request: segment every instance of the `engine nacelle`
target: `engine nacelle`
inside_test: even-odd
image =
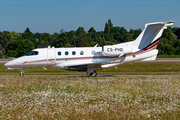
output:
[[[102,54],[105,56],[123,56],[121,55],[132,53],[132,48],[130,48],[126,46],[121,46],[113,45],[115,46],[112,45],[110,46],[102,46]]]

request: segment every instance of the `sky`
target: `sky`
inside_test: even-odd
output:
[[[123,27],[128,30],[133,29],[140,29],[138,28],[144,29],[144,24],[154,22],[160,22],[172,20],[177,22],[171,27],[180,27],[180,0],[0,0],[0,31],[14,31],[20,33],[24,32],[27,27],[29,27],[30,31],[34,33],[38,32],[42,33],[46,32],[52,34],[56,32],[59,33],[62,28],[66,31],[76,30],[80,27],[84,27],[85,31],[88,31],[92,26],[97,31],[104,31],[105,24],[110,18],[114,27],[116,26]]]

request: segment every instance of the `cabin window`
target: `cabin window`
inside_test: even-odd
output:
[[[58,52],[59,57],[61,54],[61,52]]]
[[[84,53],[84,51],[80,51],[80,55],[83,55]]]
[[[76,55],[76,52],[74,51],[73,50],[72,55]]]
[[[92,52],[93,56],[95,53],[94,49]]]
[[[65,53],[65,55],[68,55],[69,54],[67,50]]]
[[[37,51],[31,51],[26,54],[25,55],[25,56],[38,55],[40,53]]]

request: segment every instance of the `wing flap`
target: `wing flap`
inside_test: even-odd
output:
[[[90,65],[103,64],[108,64],[110,62],[91,62],[93,63],[87,62],[83,62],[85,63],[71,63],[67,64],[67,67],[79,66]]]

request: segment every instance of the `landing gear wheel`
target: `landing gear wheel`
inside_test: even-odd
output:
[[[96,77],[97,75],[96,71],[95,71],[89,75],[92,77]]]
[[[19,70],[21,71],[20,76],[21,77],[23,77],[24,76],[23,71],[24,73],[23,69]]]
[[[20,77],[23,77],[25,75],[22,73],[20,73]]]

